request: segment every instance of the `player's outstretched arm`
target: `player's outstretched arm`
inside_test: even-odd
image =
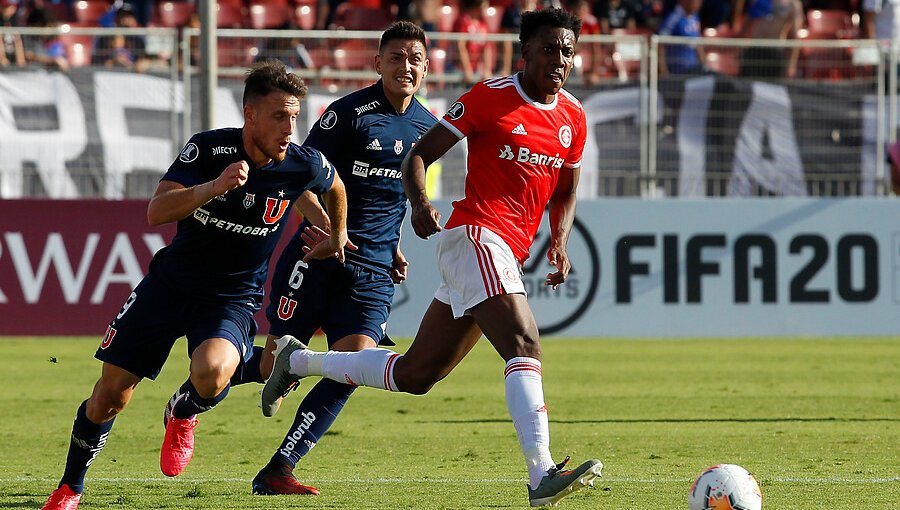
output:
[[[295,204],[295,207],[300,214],[312,224],[319,227],[326,232],[330,232],[330,220],[326,212],[322,207],[316,195],[310,191],[305,191],[298,199]]]
[[[556,272],[548,273],[545,284],[555,288],[566,280],[571,269],[571,265],[567,252],[567,243],[574,220],[576,205],[576,189],[580,174],[580,169],[571,169],[563,168],[560,172],[556,188],[551,196],[549,203],[550,226],[551,232],[551,244],[547,254],[548,262],[556,268]]]
[[[248,176],[249,166],[244,160],[230,164],[215,180],[190,187],[185,187],[179,183],[172,181],[164,180],[160,182],[155,193],[148,206],[147,218],[149,224],[155,226],[181,220],[189,215],[199,207],[216,197],[245,184]]]
[[[344,248],[352,246],[348,238],[346,217],[347,205],[345,186],[336,172],[331,188],[324,194],[326,207],[331,224],[331,235],[322,240],[328,242],[318,242],[304,257],[304,261],[334,257],[344,262]]]
[[[416,235],[424,239],[441,230],[440,219],[440,213],[432,207],[426,192],[426,169],[435,161],[441,157],[458,142],[459,138],[448,129],[439,123],[431,127],[405,157],[401,165],[402,182],[411,208],[411,222]]]

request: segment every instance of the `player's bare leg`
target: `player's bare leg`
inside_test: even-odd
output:
[[[166,433],[161,450],[160,465],[162,472],[168,476],[176,476],[181,473],[190,461],[193,455],[194,439],[193,429],[197,426],[197,414],[210,410],[227,396],[230,381],[241,360],[236,348],[229,340],[222,338],[211,338],[201,343],[191,354],[190,376],[188,382],[175,394],[167,407],[166,418]]]
[[[128,404],[141,378],[115,365],[104,363],[102,367],[101,376],[95,384],[90,398],[82,403],[76,414],[64,473],[58,487],[50,496],[42,508],[46,510],[72,510],[77,508],[84,488],[84,478],[89,466],[104,447],[115,418]]]
[[[533,507],[554,504],[563,497],[587,485],[593,485],[593,480],[601,475],[602,464],[596,459],[589,460],[573,470],[562,470],[569,458],[557,465],[550,454],[549,420],[543,394],[541,364],[541,351],[538,328],[530,307],[524,294],[509,294],[491,297],[472,308],[471,313],[489,340],[507,364],[504,372],[507,404],[527,465],[529,476],[529,499]]]
[[[421,322],[414,341],[405,354],[398,358],[393,370],[393,378],[396,384],[397,391],[420,395],[427,393],[433,385],[448,375],[474,347],[483,333],[471,316],[464,316],[454,320],[450,305],[433,299]]]
[[[284,347],[278,356],[273,374],[263,391],[262,403],[264,414],[271,416],[266,410],[276,410],[275,402],[297,379],[311,375],[320,375],[335,381],[356,385],[419,394],[424,394],[437,382],[448,374],[474,346],[482,332],[470,317],[453,319],[450,306],[435,299],[429,306],[413,344],[405,355],[387,349],[375,348],[354,352],[330,352],[322,353],[311,351],[295,338],[286,336],[279,340]]]
[[[301,483],[296,477],[293,472],[298,463],[320,439],[330,427],[356,387],[327,379],[321,379],[309,392],[300,404],[295,414],[295,419],[282,443],[272,456],[268,464],[259,471],[252,481],[253,494],[266,495],[289,494],[298,495],[319,495],[319,489]],[[331,350],[343,352],[353,352],[377,346],[376,341],[366,334],[354,334],[343,337],[331,345]],[[267,340],[267,346],[264,351],[268,356],[268,368],[261,367],[261,371],[268,379],[274,362],[275,336],[270,336]]]

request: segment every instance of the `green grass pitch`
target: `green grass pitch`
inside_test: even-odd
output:
[[[595,456],[605,462],[604,478],[596,485],[562,501],[561,509],[685,509],[689,482],[706,466],[723,462],[741,464],[760,479],[766,510],[894,509],[900,500],[900,340],[893,338],[680,340],[559,339],[544,339],[544,385],[551,422],[552,452],[559,459],[572,454],[574,464]],[[158,454],[163,435],[161,416],[166,399],[188,374],[184,340],[177,343],[159,380],[142,382],[128,409],[119,416],[106,448],[90,468],[82,509],[268,509],[273,508],[388,509],[526,508],[524,463],[505,407],[501,360],[485,341],[429,395],[419,397],[359,388],[332,429],[296,469],[299,478],[322,489],[321,497],[251,496],[250,481],[278,445],[310,380],[291,396],[276,418],[264,419],[257,407],[259,385],[238,386],[218,408],[200,417],[194,460],[181,477],[169,480],[158,471]],[[91,357],[99,339],[39,339],[5,338],[0,341],[0,388],[2,459],[0,466],[0,508],[39,508],[61,475],[74,413],[99,374],[99,363]]]

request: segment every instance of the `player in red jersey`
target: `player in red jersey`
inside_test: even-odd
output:
[[[457,365],[484,334],[505,361],[506,402],[529,470],[529,503],[534,506],[553,504],[573,491],[590,484],[601,475],[602,463],[594,458],[569,471],[553,462],[549,446],[549,424],[543,396],[538,328],[526,298],[520,272],[548,203],[552,242],[546,257],[557,270],[547,275],[545,284],[555,288],[566,280],[571,267],[566,248],[575,213],[575,193],[586,135],[586,118],[580,103],[562,88],[572,68],[581,22],[576,16],[556,8],[523,14],[520,37],[525,65],[522,73],[479,83],[452,105],[444,118],[424,135],[402,163],[403,183],[412,208],[412,223],[416,234],[424,239],[439,232],[438,263],[443,280],[405,356],[386,349],[365,349],[359,352],[315,353],[290,336],[277,340],[275,369],[267,384],[270,395],[283,395],[301,376],[318,375],[343,382],[423,395]],[[463,199],[453,203],[453,211],[444,229],[425,192],[425,169],[464,137],[468,138],[468,171]],[[321,232],[308,232],[309,238],[325,239]]]

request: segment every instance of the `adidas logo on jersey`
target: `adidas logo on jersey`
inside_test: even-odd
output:
[[[366,147],[366,149],[376,151],[381,151],[382,149],[378,139],[373,139]]]
[[[520,123],[510,132],[513,134],[522,135],[526,135],[528,134],[523,125]]]

